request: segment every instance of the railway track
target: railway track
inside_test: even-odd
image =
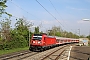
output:
[[[50,49],[42,52],[33,52],[28,50],[25,51],[20,51],[21,52],[11,53],[11,54],[3,55],[3,56],[0,56],[0,60],[57,60],[60,59],[61,60],[61,59],[63,60],[64,58],[62,58],[62,55],[64,55],[64,57],[66,57],[67,58],[67,55],[65,55],[66,52],[68,53],[67,51],[68,51],[71,44],[70,45],[61,45],[61,46]],[[68,50],[67,49],[68,49]],[[64,53],[64,54],[63,53]],[[60,58],[61,58],[61,59]]]
[[[60,60],[67,59],[68,58],[68,54],[70,49],[70,45],[64,45],[57,47],[44,51],[32,56],[33,57],[29,57],[22,60]]]
[[[65,50],[65,47],[67,46],[64,46],[52,52],[40,60],[58,60],[62,54]]]
[[[39,53],[40,52],[32,52],[28,50],[26,50],[24,51],[18,52],[5,55],[0,56],[0,60],[19,60],[24,59],[28,57],[32,56]]]
[[[49,59],[54,60],[58,60],[61,55],[65,50],[62,50],[61,52],[57,54],[56,52],[53,52],[45,57],[40,60],[48,60]],[[58,49],[58,51],[59,51],[59,50]]]

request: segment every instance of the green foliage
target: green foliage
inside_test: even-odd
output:
[[[39,27],[35,27],[35,32],[33,33],[37,34],[41,33],[39,31]]]
[[[18,34],[17,30],[14,30],[11,32],[12,36],[12,40],[11,43],[12,41],[11,45],[14,47],[13,48],[23,47],[27,46],[27,42],[24,36],[23,36],[19,34]],[[12,44],[13,44],[14,45],[12,45]]]
[[[62,30],[59,25],[58,27],[56,26],[52,27],[52,28],[50,31],[49,29],[47,34],[53,36],[57,36],[70,38],[79,38],[79,36],[75,34],[71,33],[73,32],[62,31]]]
[[[2,40],[9,40],[7,41],[11,40],[10,37],[10,30],[11,20],[7,18],[6,18],[2,20],[1,19],[0,25],[1,23],[1,32],[2,36],[1,37]]]
[[[90,41],[90,35],[89,35],[87,37]]]
[[[54,28],[53,26],[51,30],[48,30],[48,34],[52,36],[61,36],[61,33],[62,31],[59,25],[57,28],[55,25]]]
[[[1,18],[2,14],[5,14],[9,16],[10,18],[12,15],[5,11],[5,8],[9,6],[6,5],[7,1],[8,0],[0,0],[0,16]]]
[[[0,31],[2,36],[0,36],[0,40],[1,38],[0,43],[0,50],[7,50],[17,48],[21,48],[25,47],[29,45],[28,42],[29,44],[29,38],[30,40],[29,36],[29,32],[31,36],[31,33],[29,31],[29,27],[33,25],[30,23],[30,24],[25,22],[27,21],[22,18],[18,19],[15,25],[15,28],[13,29],[12,30],[10,26],[11,24],[11,20],[10,19],[6,19],[0,22],[1,26],[1,31]]]
[[[5,3],[8,1],[6,0],[0,0],[0,14],[3,14],[5,11],[6,6],[7,7]]]

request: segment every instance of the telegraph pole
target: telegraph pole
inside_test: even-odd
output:
[[[79,39],[80,37],[80,29],[78,29],[79,33]]]
[[[30,27],[29,29],[29,48],[30,46]]]

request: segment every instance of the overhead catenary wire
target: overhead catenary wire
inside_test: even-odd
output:
[[[51,0],[49,0],[51,4],[59,16],[61,17],[62,21],[64,21],[64,19],[62,18],[57,10]],[[70,30],[74,32],[71,28]],[[67,25],[65,22],[64,23]]]
[[[13,0],[9,0],[9,2],[10,2],[17,7],[29,14],[38,19],[41,19],[37,17],[32,14],[24,9],[13,2],[11,1]],[[13,15],[11,16],[17,19],[16,20],[20,18]],[[37,26],[41,27],[42,23]],[[45,27],[44,26],[44,28],[45,28]]]
[[[27,11],[21,7],[16,4],[10,0],[7,0],[22,10],[34,17],[38,19],[40,19],[31,13]]]
[[[52,2],[50,1],[52,0],[49,0],[51,4],[59,16],[61,17],[59,13],[55,7],[54,6]],[[62,18],[62,20],[63,20],[63,19]]]
[[[51,4],[59,16],[60,16],[62,20],[64,20],[60,15],[59,13],[51,1],[52,0],[49,0]]]
[[[43,7],[45,6],[43,6],[36,0],[47,12],[56,20],[64,27],[60,22],[61,21],[57,20],[57,18],[50,13],[46,8]],[[22,10],[26,12],[35,17],[35,16],[24,9],[17,5],[13,2],[9,0],[9,1],[15,5]]]
[[[38,0],[35,1],[46,10],[52,17],[56,20],[64,27],[58,19],[47,10]]]
[[[41,4],[38,0],[36,0],[48,13],[56,20],[63,26],[65,28],[63,25],[64,24],[61,24],[61,22],[53,15]],[[22,10],[31,15],[37,18],[37,17],[32,14],[19,6],[10,0],[9,0],[10,2]],[[50,0],[49,0],[58,14],[60,14],[58,12]],[[13,17],[15,17],[14,15]]]

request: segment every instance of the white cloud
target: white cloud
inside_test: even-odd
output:
[[[82,20],[80,20],[76,22],[80,24],[81,23],[86,23]]]
[[[73,10],[83,11],[81,10],[89,10],[84,8],[79,8],[69,7],[65,7]]]
[[[45,20],[41,21],[45,24],[48,24],[49,25],[57,23],[55,20]]]
[[[90,23],[89,21],[86,21],[80,20],[76,22],[79,24],[86,23]]]
[[[87,10],[88,9],[80,8],[72,8],[70,9],[77,10],[81,10],[79,11],[83,10]]]

